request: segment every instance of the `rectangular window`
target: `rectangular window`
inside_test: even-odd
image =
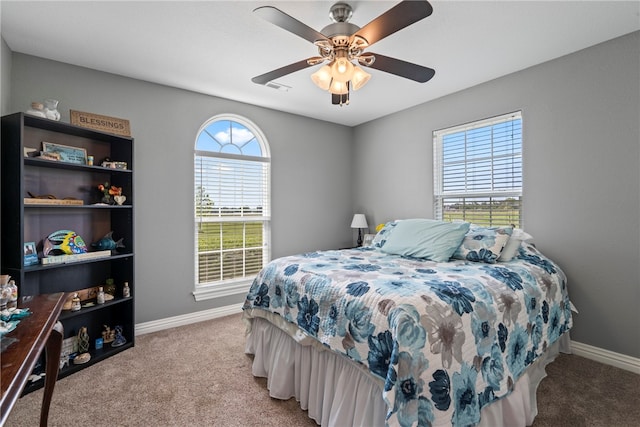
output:
[[[268,260],[268,251],[266,246],[268,240],[270,214],[269,209],[269,158],[227,155],[220,153],[197,152],[195,159],[195,168],[197,259],[197,287],[223,283],[235,283],[242,284],[252,280]],[[231,286],[229,291],[233,292],[235,288]]]
[[[436,219],[449,221],[462,220],[485,226],[514,225],[521,228],[522,222],[522,113],[518,111],[504,115],[433,132],[434,154],[434,215]]]

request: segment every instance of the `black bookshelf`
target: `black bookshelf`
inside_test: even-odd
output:
[[[114,299],[100,305],[90,300],[82,303],[95,303],[76,311],[64,310],[59,318],[64,328],[64,339],[75,337],[81,327],[87,327],[90,337],[90,362],[74,365],[72,361],[60,370],[59,379],[134,346],[134,298],[135,294],[134,261],[134,178],[133,138],[93,130],[20,113],[2,116],[2,136],[0,156],[1,176],[1,225],[0,266],[2,273],[11,275],[18,285],[20,296],[65,292],[69,298],[75,291],[105,285],[107,280],[112,278],[115,285]],[[44,239],[51,233],[58,230],[72,230],[82,237],[91,252],[91,244],[112,231],[115,240],[122,238],[125,248],[119,248],[107,257],[56,264],[24,266],[24,243],[35,242],[40,258]],[[40,151],[43,141],[83,149],[97,160],[95,165],[69,163],[25,156],[25,148]],[[102,195],[96,187],[105,181],[122,188],[126,199],[123,205],[99,205]],[[120,326],[127,343],[118,347],[111,347],[108,342],[100,349],[95,349],[95,338],[101,338],[104,325],[111,327]],[[83,205],[26,204],[29,195],[52,195],[58,199],[71,198],[82,201]],[[127,169],[104,168],[99,164],[104,158],[127,163]],[[25,393],[43,387],[43,380],[28,383]],[[124,298],[122,292],[124,282],[128,282],[131,297]]]

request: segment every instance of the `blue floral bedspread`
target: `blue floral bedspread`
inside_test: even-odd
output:
[[[243,308],[259,308],[278,314],[330,348],[366,366],[370,372],[385,381],[383,397],[388,406],[387,424],[409,426],[449,425],[466,426],[479,422],[482,407],[508,394],[525,369],[550,345],[572,326],[571,308],[564,274],[557,265],[532,246],[523,244],[517,257],[507,263],[489,264],[465,261],[438,263],[389,255],[370,247],[345,250],[315,252],[277,259],[266,265],[253,282]]]

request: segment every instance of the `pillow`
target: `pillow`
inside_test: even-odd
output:
[[[386,223],[377,233],[371,243],[371,247],[380,248],[385,245],[386,241],[390,234],[395,228],[395,227],[399,221],[391,221]]]
[[[452,257],[456,259],[461,259],[476,262],[495,263],[510,239],[513,229],[511,226],[505,227],[484,227],[471,225],[469,232],[466,234],[461,244],[454,253]]]
[[[470,224],[466,222],[455,223],[426,219],[408,219],[397,222],[391,234],[386,239],[386,243],[380,248],[383,252],[396,255],[427,259],[438,262],[446,262],[457,249],[469,228]]]
[[[514,228],[511,237],[507,243],[500,256],[498,259],[499,262],[507,262],[511,260],[518,252],[518,250],[522,242],[533,238],[531,235],[518,228]]]

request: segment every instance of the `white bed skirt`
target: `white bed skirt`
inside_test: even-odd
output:
[[[386,406],[382,397],[384,382],[347,358],[331,351],[315,340],[308,337],[293,325],[278,316],[259,310],[246,310],[243,316],[247,323],[247,338],[244,353],[255,355],[251,371],[254,376],[267,378],[267,387],[271,397],[285,400],[295,397],[304,411],[320,425],[333,427],[360,426],[364,427],[385,426]],[[570,353],[569,333],[565,333],[561,339],[549,348],[545,355],[537,360],[516,383],[514,390],[508,397],[501,399],[482,409],[480,426],[485,427],[507,426],[512,427],[531,425],[537,413],[536,390],[541,380],[546,376],[545,366],[556,358],[559,352]]]

